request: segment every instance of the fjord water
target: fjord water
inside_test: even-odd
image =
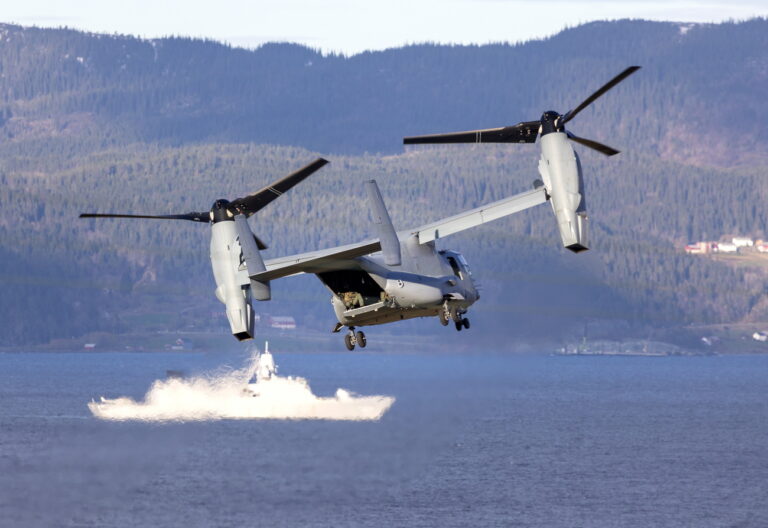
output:
[[[331,395],[339,386],[363,394],[394,395],[395,405],[377,422],[230,420],[176,423],[108,422],[93,417],[86,406],[92,398],[128,396],[138,400],[168,368],[195,374],[226,364],[239,369],[246,354],[52,354],[0,353],[0,526],[550,526],[768,526],[768,357],[683,357],[677,358],[513,356],[479,352],[473,355],[341,353],[275,355],[283,374],[307,377],[316,395]]]

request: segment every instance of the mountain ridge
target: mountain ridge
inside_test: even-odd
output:
[[[417,45],[344,57],[323,54],[295,44],[269,44],[252,51],[208,41],[175,38],[147,40],[103,35],[92,36],[69,30],[26,30],[4,25],[5,40],[0,51],[0,93],[5,93],[4,109],[6,121],[89,113],[101,127],[105,120],[125,139],[179,144],[191,141],[278,143],[338,154],[391,153],[400,150],[399,136],[430,132],[492,127],[534,119],[555,104],[562,113],[630,63],[644,66],[642,72],[615,89],[574,123],[578,130],[597,130],[609,118],[618,141],[657,153],[663,158],[725,166],[765,159],[768,135],[760,125],[768,115],[756,94],[768,90],[768,59],[760,52],[768,47],[768,21],[760,18],[737,24],[696,25],[681,35],[680,24],[642,21],[594,22],[566,30],[546,39],[514,44],[471,46]],[[726,95],[735,93],[754,115],[752,119],[734,120],[740,111]],[[687,139],[700,128],[721,130],[724,137],[700,137],[693,143]],[[742,142],[723,142],[735,134]],[[10,73],[20,68],[17,77],[9,78]]]

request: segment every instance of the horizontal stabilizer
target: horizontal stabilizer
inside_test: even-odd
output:
[[[491,203],[421,227],[414,231],[421,245],[480,225],[527,209],[546,202],[548,198],[544,186],[539,188]]]
[[[381,244],[385,265],[398,266],[401,264],[401,254],[400,243],[378,187],[375,180],[371,180],[366,183],[373,221],[376,226]]]

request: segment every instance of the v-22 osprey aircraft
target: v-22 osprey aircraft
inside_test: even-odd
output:
[[[366,346],[366,335],[356,328],[420,317],[437,317],[444,327],[453,322],[456,330],[469,329],[468,308],[480,298],[468,263],[460,253],[436,248],[436,242],[445,237],[550,201],[563,245],[573,252],[588,250],[585,192],[580,161],[568,139],[610,156],[619,151],[595,141],[579,137],[566,130],[564,125],[595,100],[639,68],[633,65],[609,81],[574,109],[563,114],[547,110],[538,121],[523,122],[507,127],[404,138],[404,144],[449,143],[532,143],[539,139],[541,154],[538,168],[541,179],[534,182],[534,189],[440,220],[410,229],[396,231],[375,180],[366,182],[367,195],[378,237],[353,244],[266,260],[260,254],[267,246],[253,234],[247,219],[329,162],[321,158],[251,195],[233,200],[217,199],[209,211],[171,215],[81,214],[80,218],[137,218],[183,220],[211,223],[210,257],[216,286],[215,295],[224,305],[232,333],[239,341],[254,338],[254,311],[252,301],[271,300],[271,281],[302,273],[315,274],[331,293],[331,302],[338,321],[332,332],[347,328],[344,339],[347,350]]]

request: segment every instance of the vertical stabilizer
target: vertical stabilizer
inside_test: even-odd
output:
[[[375,180],[366,181],[366,188],[368,195],[373,221],[377,229],[384,258],[385,265],[398,266],[401,264],[401,256],[400,243],[378,187]]]

